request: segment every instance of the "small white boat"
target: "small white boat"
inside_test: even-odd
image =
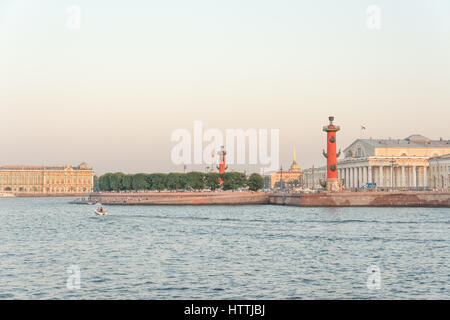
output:
[[[95,210],[95,214],[99,216],[103,216],[109,214],[105,211],[101,211]]]

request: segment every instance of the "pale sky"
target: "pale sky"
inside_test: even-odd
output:
[[[283,167],[290,166],[294,144],[300,168],[325,165],[321,152],[327,142],[322,128],[330,114],[342,128],[338,135],[338,147],[343,149],[359,137],[404,138],[412,134],[421,134],[432,139],[450,139],[450,0],[372,0],[318,0],[314,1],[286,0],[202,0],[118,1],[58,0],[26,1],[0,0],[0,164],[78,164],[85,160],[100,174],[109,171],[135,172],[178,171],[183,169],[171,163],[171,133],[178,128],[193,129],[193,121],[200,120],[206,128],[280,129],[280,155]],[[366,25],[368,5],[377,5],[381,11],[380,30],[371,30]],[[72,30],[66,26],[69,16],[66,8],[76,4],[81,10],[80,29]],[[255,168],[244,166],[233,169],[250,171]]]

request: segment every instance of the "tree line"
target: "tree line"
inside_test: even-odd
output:
[[[248,177],[243,173],[238,172],[214,173],[205,173],[193,171],[188,173],[154,173],[150,174],[142,173],[133,174],[115,173],[107,173],[99,177],[97,181],[98,190],[103,191],[127,191],[150,190],[160,191],[167,190],[201,190],[205,189],[216,190],[234,190],[248,187],[249,190],[256,191],[264,187],[264,181],[261,175],[254,173]],[[220,178],[223,182],[221,185]]]

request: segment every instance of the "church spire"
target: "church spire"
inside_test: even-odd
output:
[[[300,169],[298,165],[297,166],[296,157],[296,150],[294,145],[293,152],[293,160],[292,164],[290,168],[292,170],[298,170]]]
[[[296,151],[295,146],[294,144],[293,153],[293,162],[296,163]]]

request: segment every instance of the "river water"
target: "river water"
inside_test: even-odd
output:
[[[443,208],[307,208],[263,205],[259,206],[107,206],[108,216],[94,216],[94,206],[68,204],[69,198],[14,198],[0,200],[0,299],[392,299],[450,299],[450,210]]]

